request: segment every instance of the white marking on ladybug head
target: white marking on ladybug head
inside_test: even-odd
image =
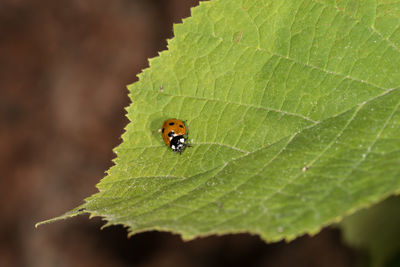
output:
[[[185,139],[184,138],[180,138],[179,142],[182,143],[184,143]]]
[[[174,149],[176,148],[175,145],[171,145],[171,148]]]

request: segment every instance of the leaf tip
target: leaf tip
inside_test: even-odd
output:
[[[49,219],[42,221],[38,222],[33,226],[37,229],[39,226],[57,221],[66,219],[71,218],[84,213],[87,213],[86,208],[80,207],[79,207],[67,212],[62,215]]]

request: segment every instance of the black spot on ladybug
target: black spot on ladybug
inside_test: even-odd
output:
[[[175,124],[174,122],[170,122],[169,125],[171,125],[171,126]]]
[[[165,129],[163,128],[162,128],[162,132],[163,134]]]
[[[183,125],[179,125],[180,128],[184,128]]]
[[[170,137],[173,137],[174,132],[172,131],[168,133],[169,138]]]

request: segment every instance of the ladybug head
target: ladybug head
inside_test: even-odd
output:
[[[171,139],[170,146],[173,151],[176,152],[182,153],[186,146],[186,140],[184,136],[182,135],[178,135],[176,136],[175,136]]]

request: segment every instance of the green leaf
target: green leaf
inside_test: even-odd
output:
[[[252,0],[244,1],[214,0],[202,3],[192,10],[192,17],[174,27],[175,37],[169,41],[168,51],[161,52],[159,57],[150,60],[150,67],[139,75],[140,81],[129,86],[132,103],[127,109],[130,121],[123,136],[123,143],[115,149],[115,164],[97,186],[100,192],[88,198],[80,208],[94,216],[103,216],[108,224],[122,224],[129,228],[130,234],[154,229],[179,233],[184,239],[213,234],[248,232],[256,234],[269,241],[294,238],[304,233],[312,233],[352,212],[400,191],[400,29],[400,2],[352,1],[271,1]],[[163,142],[158,130],[167,118],[176,118],[187,121],[193,146],[180,155],[172,152]],[[78,208],[56,219],[69,217],[79,213]]]

